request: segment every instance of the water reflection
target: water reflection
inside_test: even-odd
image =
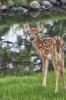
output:
[[[41,69],[41,60],[39,56],[36,52],[36,51],[33,47],[30,40],[29,33],[28,33],[24,30],[22,25],[20,24],[13,24],[15,25],[7,26],[0,27],[0,71],[1,75],[21,75],[33,73],[36,71],[40,71]],[[44,24],[44,30],[40,33],[38,34],[42,37],[48,37],[48,36],[50,37],[58,35],[62,36],[62,37],[65,41],[66,44],[66,20],[53,20],[55,21],[48,20],[46,23],[45,21],[41,23]],[[35,24],[31,24],[31,26],[36,26]]]
[[[34,11],[30,12],[30,14],[32,17],[36,17],[40,15],[41,12],[39,11]]]
[[[3,49],[5,46],[6,48],[8,44],[11,51],[19,53],[20,52],[20,48],[22,47],[18,48],[19,46],[18,47],[18,42],[20,38],[23,39],[25,39],[24,32],[23,34],[23,29],[18,29],[19,27],[19,25],[14,25],[10,26],[10,28],[8,32],[6,33],[4,33],[6,34],[1,37],[2,41],[2,45]],[[7,43],[8,41],[9,43],[10,44]],[[24,47],[23,45],[22,48]],[[5,42],[5,43],[4,44],[4,42]]]

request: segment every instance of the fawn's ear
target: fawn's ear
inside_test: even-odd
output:
[[[26,29],[28,32],[30,29],[30,28],[28,24],[24,24],[23,26],[25,30]]]
[[[42,31],[44,28],[43,24],[40,24],[36,27],[38,28],[38,32]]]

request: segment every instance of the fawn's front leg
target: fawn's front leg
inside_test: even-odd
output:
[[[43,66],[42,70],[43,74],[43,81],[42,86],[45,87],[46,87],[46,79],[48,67],[48,60],[45,56],[45,58],[42,58],[42,62]]]

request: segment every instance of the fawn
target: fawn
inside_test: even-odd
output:
[[[44,28],[42,24],[38,25],[36,28],[32,28],[27,24],[24,25],[24,29],[25,29],[29,32],[30,36],[30,39],[33,45],[37,51],[37,52],[42,60],[43,68],[42,66],[43,78],[42,86],[45,87],[46,87],[46,80],[48,65],[48,59],[51,59],[53,64],[54,69],[56,78],[56,81],[55,92],[58,92],[58,87],[59,75],[61,75],[63,84],[63,88],[66,89],[64,79],[64,40],[60,37],[59,36],[51,37],[41,38],[38,34],[42,29],[43,31],[43,27]]]

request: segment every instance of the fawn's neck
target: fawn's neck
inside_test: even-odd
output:
[[[36,39],[34,39],[36,40],[32,42],[33,45],[36,49],[40,47],[40,45],[43,45],[40,37],[37,35]]]

